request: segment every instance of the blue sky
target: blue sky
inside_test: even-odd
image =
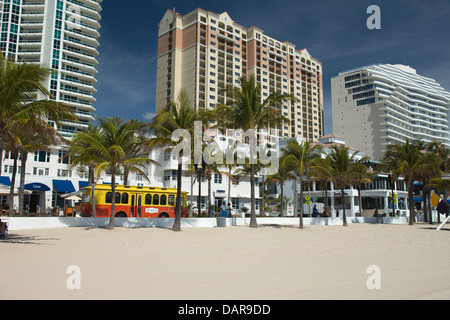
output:
[[[323,63],[323,73],[325,121],[325,134],[332,132],[330,79],[340,72],[357,67],[377,63],[406,64],[416,69],[418,74],[432,78],[450,92],[450,0],[387,0],[383,1],[369,0],[309,0],[305,1],[271,0],[239,0],[217,1],[184,0],[180,1],[137,0],[131,1],[106,0],[102,2],[102,12],[97,101],[95,114],[100,117],[121,116],[125,119],[147,120],[155,111],[157,41],[158,25],[167,9],[174,9],[183,15],[199,7],[217,13],[227,12],[234,21],[246,27],[256,26],[264,30],[265,34],[279,40],[294,43],[298,49],[307,48],[310,54]],[[372,3],[381,8],[381,30],[369,30],[365,25],[370,15],[365,12]]]

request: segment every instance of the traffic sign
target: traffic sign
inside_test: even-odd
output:
[[[305,202],[306,204],[310,204],[310,197],[308,196],[305,197]]]

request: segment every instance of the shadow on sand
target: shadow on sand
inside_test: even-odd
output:
[[[50,241],[60,240],[57,238],[49,238],[32,235],[21,235],[13,233],[9,233],[6,239],[1,238],[3,239],[0,240],[0,244],[7,244],[40,245],[51,245]]]

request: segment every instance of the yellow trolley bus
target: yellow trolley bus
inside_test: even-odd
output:
[[[177,189],[169,188],[129,186],[122,186],[118,185],[115,189],[115,217],[161,218],[171,218],[175,217],[175,210],[177,194]],[[95,201],[96,217],[111,217],[112,190],[111,185],[95,185]],[[92,187],[85,187],[81,207],[81,216],[86,217],[92,217]],[[181,197],[182,217],[186,217],[187,192],[182,192]]]

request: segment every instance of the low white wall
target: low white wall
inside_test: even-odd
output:
[[[20,230],[71,227],[106,227],[109,223],[109,218],[85,218],[77,217],[73,218],[59,217],[2,217],[1,220],[8,223],[9,231]],[[153,227],[162,228],[171,228],[174,222],[174,218],[164,219],[138,218],[115,218],[115,227],[134,228],[149,228]],[[213,228],[218,226],[216,218],[182,218],[182,228],[194,227],[197,228]],[[277,218],[257,218],[258,225],[288,225],[299,226],[299,218]],[[342,218],[303,218],[304,225],[342,225]],[[250,224],[250,218],[230,218],[226,220],[226,226],[244,226]],[[376,223],[376,218],[370,217],[347,217],[347,224],[358,223]],[[382,223],[393,224],[405,224],[409,221],[404,217],[384,217]]]

